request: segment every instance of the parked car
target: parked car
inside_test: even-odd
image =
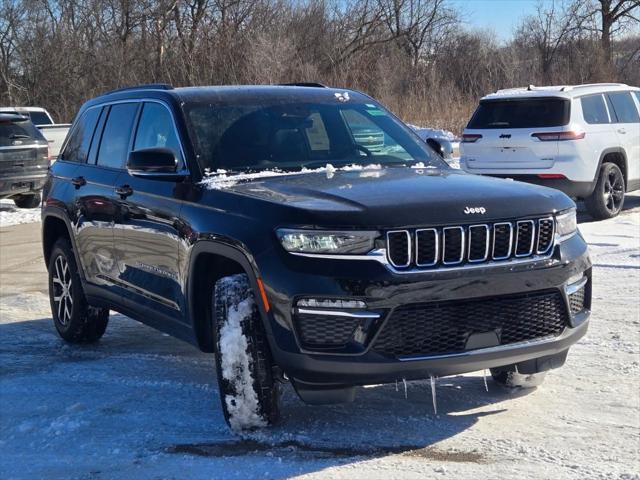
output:
[[[37,207],[41,201],[41,191],[44,184],[47,170],[49,165],[47,141],[31,122],[27,116],[7,113],[0,113],[0,198],[12,198],[17,206],[23,208],[30,208]]]
[[[32,122],[42,133],[47,140],[49,145],[49,152],[50,160],[55,160],[58,156],[62,145],[65,139],[71,124],[56,124],[48,111],[40,107],[0,107],[0,113],[12,113],[28,115]]]
[[[622,84],[592,84],[587,85],[518,88],[499,91],[483,98],[464,131],[461,147],[461,165],[467,172],[510,178],[560,189],[571,197],[584,200],[589,213],[597,220],[617,216],[623,205],[625,192],[640,189],[640,89]]]
[[[450,375],[490,368],[497,383],[511,387],[538,384],[547,370],[563,365],[570,346],[586,333],[591,305],[591,267],[586,244],[577,229],[575,203],[558,190],[468,174],[451,168],[388,110],[363,93],[321,87],[267,86],[176,88],[156,84],[120,90],[90,100],[81,107],[59,160],[52,166],[44,191],[42,237],[54,326],[66,342],[95,342],[105,333],[110,310],[118,311],[215,354],[222,411],[231,428],[238,430],[269,425],[279,418],[279,384],[289,380],[303,401],[314,404],[353,401],[356,386]],[[384,134],[386,149],[377,152],[357,142],[353,127],[370,122]]]

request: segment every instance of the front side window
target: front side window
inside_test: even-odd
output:
[[[180,144],[176,134],[171,114],[167,108],[158,103],[148,102],[144,104],[139,123],[134,144],[134,150],[138,150],[152,148],[167,148],[172,150],[178,159],[181,159],[181,153]]]
[[[640,122],[640,118],[630,92],[611,92],[607,94],[613,107],[618,123],[636,123]]]
[[[200,165],[204,171],[221,169],[236,171],[276,169],[289,170],[304,168],[316,168],[330,163],[336,167],[353,164],[365,165],[374,163],[384,165],[422,162],[426,165],[449,168],[435,153],[381,107],[372,103],[360,103],[353,100],[341,104],[331,96],[326,102],[322,100],[307,103],[285,98],[267,98],[260,101],[218,105],[208,102],[186,103],[185,108],[187,122],[195,140]]]
[[[138,105],[137,103],[124,103],[122,104],[115,104],[111,106],[104,128],[100,144],[96,163],[101,166],[113,168],[123,168],[128,152],[131,133]]]
[[[514,98],[502,100],[485,100],[481,102],[466,128],[473,129],[494,129],[558,127],[568,124],[570,116],[570,100],[559,98],[548,97],[544,98]]]
[[[596,95],[592,95],[580,98],[583,114],[583,119],[589,124],[606,124],[610,123],[608,114],[603,95],[600,94]]]
[[[91,108],[84,113],[73,129],[65,148],[60,157],[61,160],[86,163],[91,142],[94,135],[94,131],[102,108]]]

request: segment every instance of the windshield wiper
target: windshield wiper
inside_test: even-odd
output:
[[[31,138],[31,136],[23,134],[11,134],[9,137],[9,139],[27,139]]]

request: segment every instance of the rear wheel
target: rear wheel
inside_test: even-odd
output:
[[[27,194],[18,196],[13,198],[14,202],[18,208],[35,208],[39,206],[41,202],[41,193],[35,193],[33,194]]]
[[[541,385],[543,382],[547,372],[543,372],[528,374],[522,374],[515,371],[509,371],[497,369],[491,369],[491,374],[494,381],[500,385],[510,388],[533,388]]]
[[[219,279],[213,289],[213,315],[216,346],[215,355],[218,383],[224,418],[232,430],[239,431],[268,426],[276,422],[279,417],[279,388],[272,371],[273,364],[263,325],[258,312],[247,274],[239,274]]]
[[[613,163],[604,163],[601,168],[599,176],[594,190],[590,196],[585,199],[585,204],[588,211],[593,218],[597,220],[611,218],[618,215],[624,203],[625,187],[624,177],[619,167]]]
[[[94,342],[101,338],[107,328],[109,311],[108,309],[93,307],[87,304],[81,284],[73,252],[67,239],[62,238],[57,240],[53,247],[48,267],[49,287],[49,293],[54,325],[59,335],[69,343],[87,343]]]

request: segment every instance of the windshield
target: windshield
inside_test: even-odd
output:
[[[375,103],[362,104],[351,102],[347,104],[331,103],[309,103],[289,102],[279,99],[271,101],[268,97],[266,102],[249,104],[217,105],[194,103],[185,106],[187,120],[194,135],[200,164],[203,171],[214,172],[218,170],[245,171],[256,171],[268,169],[289,170],[320,167],[330,163],[336,167],[353,164],[378,164],[382,165],[423,163],[427,166],[447,168],[445,163],[421,140],[407,131],[404,126]]]
[[[562,126],[568,124],[570,111],[570,103],[567,99],[553,98],[528,98],[524,99],[492,100],[481,101],[479,106],[466,127],[472,129],[536,128]]]

